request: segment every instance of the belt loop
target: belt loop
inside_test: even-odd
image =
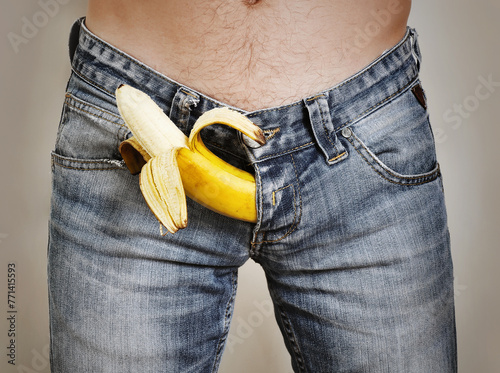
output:
[[[336,135],[330,112],[327,95],[322,94],[314,97],[304,99],[304,102],[309,114],[310,123],[316,142],[323,153],[326,161],[330,166],[344,159],[348,156],[348,152]]]
[[[183,87],[180,87],[177,91],[172,101],[169,117],[181,130],[185,132],[189,130],[189,124],[190,114],[193,107],[196,107],[200,100],[199,96]]]
[[[417,65],[417,70],[419,71],[420,70],[421,60],[421,54],[418,42],[418,35],[415,29],[411,28],[410,27],[409,33],[410,31],[411,48],[412,54],[414,58]]]

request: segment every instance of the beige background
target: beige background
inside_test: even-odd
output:
[[[494,150],[500,136],[500,86],[476,89],[484,78],[500,83],[500,0],[421,0],[414,2],[411,24],[418,29],[424,59],[421,77],[430,102],[430,111],[438,145],[438,154],[444,174],[455,265],[460,372],[493,373],[500,371],[500,299],[499,295],[500,229],[498,225],[499,199],[498,158]],[[59,0],[59,7],[44,19],[39,13],[42,9],[38,1],[1,0],[0,19],[0,114],[1,118],[0,235],[0,372],[48,372],[47,350],[48,345],[46,266],[47,225],[50,188],[50,151],[53,145],[69,69],[66,46],[69,29],[74,19],[84,14],[87,2],[76,0]],[[240,285],[230,338],[220,371],[244,373],[291,373],[291,367],[273,316],[269,312],[269,301],[262,271],[250,262],[241,269]],[[17,270],[16,306],[17,310],[17,366],[7,365],[7,265],[15,261]],[[8,38],[9,31],[21,35],[24,16],[31,20],[35,15],[41,27],[15,51]],[[454,113],[462,105],[460,117]]]

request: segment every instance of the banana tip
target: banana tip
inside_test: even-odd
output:
[[[263,145],[265,145],[267,141],[263,132],[261,131],[263,130],[259,130],[256,134],[256,136],[255,140],[258,144]]]

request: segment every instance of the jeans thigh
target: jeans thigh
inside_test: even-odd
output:
[[[213,372],[217,369],[229,327],[236,287],[237,270],[248,258],[247,244],[251,238],[251,224],[235,222],[188,200],[189,223],[187,228],[173,235],[161,236],[159,223],[147,206],[140,192],[138,176],[130,175],[117,150],[120,142],[131,135],[114,109],[113,97],[106,103],[90,87],[73,76],[66,98],[52,161],[53,182],[48,261],[52,372]]]
[[[126,257],[95,252],[95,246],[66,245],[60,241],[52,245],[50,259],[51,366],[52,372],[197,372],[216,372],[219,364],[227,335],[236,291],[237,269],[204,267],[144,257]],[[94,237],[93,242],[101,241],[101,237]]]
[[[299,187],[301,216],[293,232],[279,241],[270,243],[260,249],[259,260],[265,269],[278,320],[296,372],[456,372],[456,344],[454,310],[453,272],[441,174],[436,160],[433,137],[426,110],[415,96],[413,88],[420,83],[415,83],[380,107],[346,127],[339,129],[336,134],[349,155],[345,159],[332,165],[327,164],[317,148],[309,147],[296,152],[293,156]]]

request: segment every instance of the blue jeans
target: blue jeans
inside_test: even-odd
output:
[[[456,372],[456,346],[452,265],[441,174],[437,161],[424,95],[418,76],[420,57],[415,32],[410,28],[402,41],[360,72],[331,89],[289,105],[244,113],[264,130],[268,144],[259,147],[226,126],[212,126],[203,133],[205,143],[221,158],[256,175],[258,222],[254,224],[231,219],[215,213],[188,199],[188,227],[173,235],[161,236],[159,224],[140,193],[138,176],[130,175],[118,151],[120,142],[132,135],[116,111],[114,91],[122,82],[146,91],[187,135],[200,114],[223,104],[173,81],[92,35],[80,20],[73,26],[70,41],[72,67],[52,161],[53,183],[48,260],[52,372],[86,372],[217,372],[228,333],[237,285],[238,268],[251,258],[263,267],[279,325],[295,372],[353,372],[438,373]]]

